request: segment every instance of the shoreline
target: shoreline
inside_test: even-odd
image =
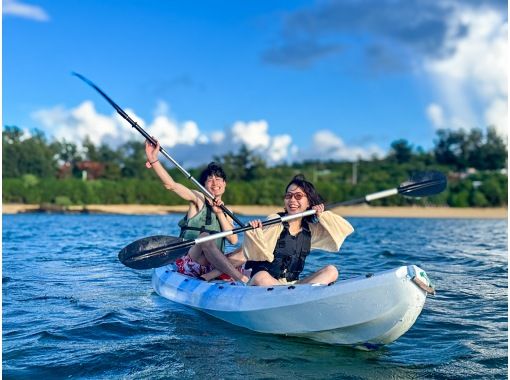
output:
[[[439,207],[420,207],[416,206],[406,207],[387,207],[362,205],[360,206],[336,207],[332,211],[345,217],[399,218],[447,218],[466,219],[470,218],[481,219],[508,219],[508,208],[461,208]],[[134,204],[102,205],[70,206],[65,209],[56,207],[42,208],[36,204],[2,204],[2,214],[9,214],[51,212],[109,214],[134,215],[164,215],[174,213],[185,213],[188,205],[176,205],[172,206],[158,205],[138,205]],[[265,216],[282,210],[282,206],[235,205],[228,205],[229,209],[238,215]]]

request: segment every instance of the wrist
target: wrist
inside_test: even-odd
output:
[[[153,161],[149,160],[145,163],[147,164],[145,164],[148,169],[152,168],[152,166],[156,163],[160,161],[157,159],[154,160]]]

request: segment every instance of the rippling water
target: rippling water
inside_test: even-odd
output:
[[[424,310],[411,330],[394,343],[372,353],[321,344],[309,340],[260,334],[234,326],[158,297],[150,287],[151,271],[136,271],[123,266],[116,259],[118,250],[135,239],[156,234],[175,235],[178,216],[48,215],[3,215],[3,378],[133,378],[299,378],[402,379],[431,378],[443,379],[506,378],[508,369],[507,324],[507,220],[389,219],[349,218],[357,231],[347,239],[339,255],[316,253],[306,263],[310,271],[331,262],[341,269],[341,279],[413,263],[425,269],[436,285],[438,295],[428,298]]]

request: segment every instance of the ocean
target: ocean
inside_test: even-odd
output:
[[[122,265],[117,259],[117,251],[134,240],[151,235],[177,235],[179,215],[147,216],[36,214],[3,215],[2,288],[2,370],[4,379],[203,379],[265,379],[288,378],[319,379],[507,379],[508,363],[508,293],[507,220],[348,218],[356,232],[347,238],[339,254],[315,252],[308,257],[306,270],[311,271],[329,263],[336,265],[340,272],[340,280],[415,263],[425,270],[436,286],[437,294],[427,299],[424,309],[413,327],[395,342],[376,351],[360,351],[352,348],[322,344],[305,339],[262,334],[240,328],[159,297],[151,288],[151,270],[133,270]]]

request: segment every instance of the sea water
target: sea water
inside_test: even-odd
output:
[[[241,378],[258,379],[288,378],[321,379],[485,379],[506,378],[508,369],[507,264],[507,220],[490,220],[349,218],[356,232],[347,238],[339,254],[316,252],[309,256],[306,269],[310,272],[330,262],[340,269],[340,280],[414,263],[425,270],[436,285],[437,295],[428,299],[414,326],[397,341],[378,350],[369,352],[317,343],[309,340],[262,334],[236,327],[158,296],[151,288],[151,271],[131,270],[117,260],[118,251],[133,240],[152,235],[176,235],[179,215],[157,216],[71,215],[25,214],[3,216],[2,316],[3,320],[3,377],[7,379],[49,379],[70,378],[103,379],[186,379],[190,378],[233,379]]]

